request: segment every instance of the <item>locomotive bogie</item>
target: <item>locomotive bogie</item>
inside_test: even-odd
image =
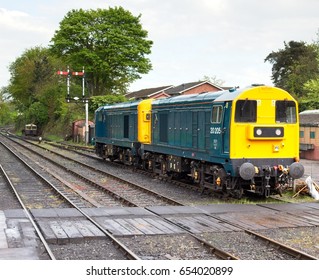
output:
[[[101,107],[96,112],[96,153],[103,158],[117,159],[125,164],[134,165],[162,176],[173,176],[190,179],[202,188],[207,188],[233,194],[240,197],[245,190],[266,196],[283,188],[291,183],[293,179],[299,178],[304,174],[303,166],[298,162],[299,156],[299,135],[298,104],[287,92],[277,88],[264,86],[253,86],[242,90],[234,90],[209,93],[187,95],[155,100],[151,99]]]

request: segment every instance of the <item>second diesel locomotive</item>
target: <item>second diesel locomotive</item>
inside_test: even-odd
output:
[[[162,176],[173,176],[190,179],[202,188],[207,188],[231,194],[240,198],[245,190],[267,197],[274,192],[278,192],[283,188],[292,184],[293,180],[303,176],[304,168],[299,162],[299,131],[298,104],[289,93],[279,88],[260,85],[253,85],[243,89],[235,89],[224,91],[185,95],[156,100],[150,99],[103,106],[97,109],[95,115],[95,130],[96,152],[100,157],[115,160],[154,172]]]

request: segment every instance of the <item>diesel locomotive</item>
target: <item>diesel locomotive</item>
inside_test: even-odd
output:
[[[267,197],[271,194],[278,192],[292,184],[294,179],[301,178],[304,173],[304,167],[299,161],[299,128],[298,105],[295,99],[287,92],[279,88],[261,85],[253,85],[246,88],[196,94],[184,95],[162,99],[150,99],[103,106],[97,109],[95,113],[95,146],[96,154],[103,158],[114,160],[153,172],[161,176],[171,176],[190,180],[201,188],[227,193],[240,198],[245,190]]]

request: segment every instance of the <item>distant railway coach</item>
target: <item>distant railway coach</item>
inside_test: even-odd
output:
[[[155,100],[150,99],[100,107],[96,112],[96,153],[103,158],[115,159],[156,173],[162,176],[172,176],[190,179],[202,188],[207,188],[228,193],[240,197],[245,190],[266,196],[279,191],[291,184],[293,179],[302,177],[304,170],[303,166],[299,163],[299,140],[298,105],[289,93],[278,88],[259,85],[254,85],[248,88],[217,92],[180,96]]]
[[[38,134],[38,132],[37,125],[33,124],[26,124],[24,130],[24,135],[27,136],[37,136]]]

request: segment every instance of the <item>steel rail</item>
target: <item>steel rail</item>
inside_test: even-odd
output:
[[[5,147],[16,157],[32,171],[43,180],[49,184],[55,191],[67,201],[84,216],[97,227],[109,238],[110,238],[113,243],[117,245],[124,254],[130,259],[135,260],[139,260],[140,258],[126,246],[120,241],[115,238],[112,234],[103,228],[103,226],[98,223],[80,208],[75,204],[66,196],[61,192],[52,184],[36,171],[27,163],[13,151],[3,143],[1,141],[0,143]],[[8,175],[6,177],[9,179]],[[20,199],[22,202],[21,198]]]
[[[158,214],[154,213],[148,209],[144,209],[147,211],[153,214],[154,214],[161,219],[164,220],[169,223],[180,228],[184,231],[202,244],[210,250],[210,252],[222,259],[229,260],[238,260],[238,258],[231,254],[220,249],[216,247],[199,237],[194,234],[180,225],[171,221],[170,220],[160,216]],[[87,215],[82,209],[78,209],[76,205],[73,206],[86,217],[100,229],[112,239],[113,239],[113,236],[96,222]],[[31,151],[36,153],[39,155],[44,156],[37,152],[19,143],[15,142],[16,143]],[[135,254],[131,252],[132,256],[131,259],[139,259]],[[49,161],[53,161],[51,159],[47,158]],[[177,204],[183,206],[183,204],[179,203]],[[61,156],[58,152],[57,155]],[[73,204],[71,200],[70,202],[72,204]],[[118,240],[115,242],[119,242]],[[70,172],[69,168],[68,171]],[[126,182],[125,180],[122,181]],[[56,162],[53,163],[56,164]],[[126,245],[121,245],[124,246]]]
[[[56,260],[56,259],[53,253],[45,239],[40,229],[37,225],[32,216],[29,210],[24,203],[13,184],[5,171],[2,165],[0,165],[0,169],[6,180],[12,189],[19,202],[23,209],[27,217],[31,223],[40,239],[46,250],[51,260]]]
[[[239,228],[248,234],[255,236],[260,239],[266,242],[270,243],[284,252],[298,259],[311,260],[317,260],[318,258],[296,249],[276,241],[272,239],[255,232],[247,229],[242,226],[233,223],[229,221],[212,215],[204,210],[200,209],[205,215],[209,216],[236,227]],[[159,216],[160,218],[165,220],[171,224],[177,226],[187,232],[196,239],[202,243],[206,246],[210,247],[210,250],[220,257],[224,259],[238,259],[238,258],[213,246],[209,243],[193,234],[193,233],[181,226],[172,222],[169,220]],[[96,171],[108,174],[108,173],[77,161],[64,156],[60,154],[53,151],[49,151],[69,160],[71,160],[87,167]],[[28,143],[32,144],[44,149],[44,148],[28,141]],[[118,181],[118,178],[111,174],[109,175],[115,177]],[[176,205],[184,205],[178,202]],[[150,211],[152,213],[158,216],[157,214]]]
[[[318,258],[316,257],[284,244],[279,242],[253,231],[246,228],[237,224],[231,222],[225,219],[212,215],[206,211],[202,209],[195,207],[196,209],[200,210],[204,214],[208,216],[218,220],[222,222],[233,226],[238,228],[242,230],[248,234],[252,235],[260,239],[273,245],[282,251],[298,259],[305,260],[318,260]]]
[[[132,187],[138,189],[143,192],[147,193],[153,196],[161,199],[172,205],[179,206],[183,206],[183,204],[177,201],[153,191],[145,188],[135,183],[117,177],[117,176],[105,171],[98,168],[94,167],[66,156],[51,150],[46,149],[43,147],[35,144],[28,141],[26,142],[39,148],[46,150],[54,154],[67,160],[71,161],[91,170],[104,175],[108,176],[113,179],[122,183],[128,184]],[[69,169],[47,157],[46,157],[34,150],[15,141],[14,142],[28,150],[37,154],[42,157],[44,157],[51,162],[67,170],[82,179],[87,181],[91,181],[77,173]],[[131,206],[139,206],[134,203],[121,197],[121,200],[125,202]],[[119,198],[118,194],[115,194],[108,190],[105,190],[112,195]],[[98,184],[93,182],[93,183],[100,188],[105,189],[104,187]]]

